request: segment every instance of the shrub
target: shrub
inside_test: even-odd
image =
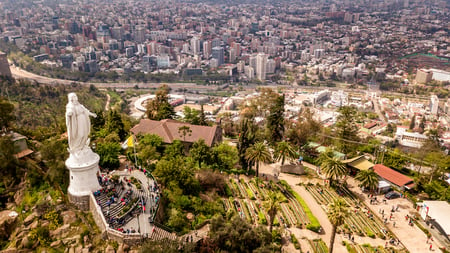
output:
[[[225,184],[224,187],[224,189],[226,197],[233,197],[232,191],[231,190],[228,185],[229,184]]]
[[[366,235],[371,238],[375,238],[375,234],[368,228],[365,228]]]
[[[281,179],[280,183],[285,189],[293,195],[300,204],[302,207],[311,223],[306,226],[306,228],[310,230],[318,233],[321,229],[321,226],[318,220],[312,213],[312,212],[306,203],[297,192],[293,191],[286,181],[282,180]]]
[[[301,249],[299,241],[297,239],[294,234],[289,235],[291,236],[292,243],[293,243],[295,248],[300,250]]]
[[[260,223],[258,224],[267,225],[267,220],[264,214],[260,211],[258,213],[259,218],[258,222]]]
[[[39,243],[40,245],[45,247],[46,246],[49,244],[51,239],[50,238],[49,228],[47,227],[42,227],[40,226],[30,231],[29,235],[29,239],[34,242],[39,241]]]
[[[252,200],[256,200],[256,199],[252,191],[248,188],[246,188],[247,193],[250,199]]]
[[[44,214],[44,219],[48,220],[50,224],[49,225],[49,229],[53,230],[57,228],[61,225],[62,221],[62,219],[60,215],[57,211],[53,210],[54,211],[50,211]]]
[[[278,244],[281,244],[282,238],[281,231],[278,229],[273,229],[272,232],[272,241]]]

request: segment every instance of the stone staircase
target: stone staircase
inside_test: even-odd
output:
[[[173,240],[177,240],[178,238],[177,236],[163,229],[156,226],[154,226],[154,230],[152,232],[150,237],[148,237],[152,240],[162,240],[166,239]]]

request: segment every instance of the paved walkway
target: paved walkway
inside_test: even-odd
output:
[[[391,200],[387,200],[386,204],[381,203],[373,205],[370,204],[370,199],[361,190],[357,185],[359,185],[354,178],[348,178],[347,181],[350,189],[361,197],[362,197],[366,206],[370,208],[372,212],[381,218],[383,216],[379,211],[384,209],[385,217],[389,217],[393,206],[395,210],[398,205],[398,211],[393,212],[393,219],[387,223],[387,227],[392,231],[401,242],[409,251],[411,253],[420,253],[429,251],[430,247],[430,243],[427,243],[427,238],[424,232],[415,225],[414,226],[410,226],[405,218],[406,215],[412,215],[416,213],[412,203],[408,199],[400,198]],[[435,239],[431,246],[439,252],[438,248],[443,246],[439,243]],[[381,200],[385,197],[381,195],[376,198]],[[393,226],[395,221],[395,227]]]

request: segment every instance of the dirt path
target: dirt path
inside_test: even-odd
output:
[[[110,102],[111,98],[109,94],[107,93],[106,92],[107,100],[105,106],[105,111],[108,111],[110,108]]]
[[[305,201],[308,206],[319,221],[321,225],[324,232],[323,234],[318,234],[309,230],[305,229],[292,229],[295,235],[299,238],[305,237],[310,240],[317,239],[322,239],[328,246],[331,238],[331,234],[332,226],[327,217],[327,215],[323,209],[315,200],[306,190],[303,186],[296,185],[302,181],[300,177],[298,176],[282,173],[279,175],[280,180],[284,180],[291,186],[293,190],[300,194],[300,195]],[[338,236],[336,236],[335,248],[335,252],[346,252],[346,249],[339,240]]]

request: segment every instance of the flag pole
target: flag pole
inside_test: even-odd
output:
[[[134,151],[134,155],[136,167],[138,166],[137,162],[136,151],[136,145],[134,139],[134,135],[131,135],[132,139],[133,147]]]

